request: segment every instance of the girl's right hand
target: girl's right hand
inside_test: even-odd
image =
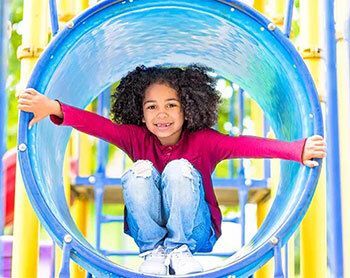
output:
[[[319,135],[314,135],[312,136],[307,138],[304,148],[302,156],[302,160],[304,165],[312,168],[318,166],[319,166],[318,162],[312,159],[317,158],[321,158],[321,159],[326,157],[326,145],[325,141],[323,137]]]
[[[49,115],[55,115],[59,117],[63,117],[63,113],[62,113],[60,105],[57,101],[49,99],[49,98],[35,90],[36,89],[28,88],[18,95],[18,109],[26,112],[30,112],[34,114],[34,118],[29,122],[29,129],[36,123],[43,119]]]

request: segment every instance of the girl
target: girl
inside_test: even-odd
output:
[[[49,115],[52,122],[58,125],[67,125],[110,142],[125,151],[135,163],[122,177],[122,186],[126,209],[125,230],[135,241],[144,260],[139,269],[142,273],[163,275],[168,273],[180,275],[202,271],[202,266],[191,256],[196,251],[209,252],[221,234],[221,214],[214,193],[211,178],[211,174],[219,162],[225,159],[241,157],[250,158],[278,158],[298,161],[309,167],[319,166],[317,162],[311,159],[325,157],[325,142],[321,136],[314,136],[294,142],[287,142],[249,136],[232,137],[222,134],[210,128],[215,124],[220,97],[215,88],[215,80],[207,75],[207,69],[197,65],[192,65],[185,68],[138,67],[123,78],[115,92],[111,111],[114,122],[94,114],[48,98],[33,89],[27,89],[19,95],[18,106],[21,110],[34,113],[34,117],[29,124],[29,127]]]

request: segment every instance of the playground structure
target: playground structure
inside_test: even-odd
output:
[[[112,18],[116,14],[127,22],[142,22],[141,27],[152,27],[156,18],[153,11],[165,10],[172,16],[171,9],[166,10],[167,5],[183,12],[176,11],[174,18],[181,22],[189,22],[188,13],[207,28],[215,26],[229,29],[230,25],[222,23],[233,22],[240,31],[244,44],[240,45],[229,36],[224,37],[233,45],[248,52],[242,61],[256,69],[261,65],[272,65],[272,72],[265,74],[269,77],[276,76],[271,83],[264,83],[258,75],[248,71],[242,64],[238,64],[236,72],[228,67],[236,61],[229,58],[238,56],[237,52],[231,52],[218,42],[218,49],[231,55],[221,56],[215,61],[215,49],[197,48],[188,54],[188,49],[176,57],[179,64],[200,61],[212,67],[227,79],[238,84],[253,96],[263,109],[277,136],[289,140],[322,132],[322,125],[319,108],[312,83],[299,56],[275,25],[281,22],[282,3],[276,0],[274,25],[239,2],[213,1],[191,2],[187,1],[139,1],[130,2],[106,1],[93,7],[90,11],[68,23],[68,27],[60,33],[43,55],[32,75],[29,85],[44,91],[50,96],[83,107],[135,65],[148,62],[169,63],[172,50],[176,53],[175,46],[168,48],[163,57],[144,56],[137,47],[140,40],[137,36],[140,29],[128,30],[123,34],[136,52],[126,58],[123,65],[117,53],[99,54],[114,61],[101,70],[93,69],[97,80],[103,79],[96,85],[92,79],[76,86],[72,84],[63,95],[60,90],[67,80],[74,79],[74,65],[70,65],[69,60],[83,67],[87,81],[90,65],[99,65],[98,56],[90,58],[89,65],[82,53],[89,53],[88,45],[95,40],[104,45],[112,42],[123,41],[123,36],[106,39],[105,34],[113,30]],[[331,1],[326,1],[327,6],[325,20],[328,24],[326,29],[328,39],[322,52],[320,38],[309,23],[319,21],[317,0],[301,4],[300,11],[309,11],[302,22],[303,45],[300,51],[313,74],[326,107],[326,130],[328,146],[327,173],[327,205],[331,216],[328,220],[328,249],[329,271],[335,278],[350,275],[343,260],[349,251],[349,223],[345,202],[341,210],[340,189],[344,199],[349,196],[349,189],[339,187],[348,180],[345,167],[346,156],[339,159],[339,141],[343,153],[347,153],[346,142],[349,135],[348,121],[338,123],[338,110],[346,120],[349,101],[349,85],[348,70],[349,54],[348,29],[343,30],[343,39],[338,39],[338,61],[345,69],[339,72],[339,108],[337,102],[335,36]],[[20,159],[29,196],[44,225],[64,249],[62,275],[66,275],[70,248],[74,258],[85,268],[98,277],[108,272],[120,275],[138,275],[107,262],[91,247],[79,233],[70,218],[64,195],[60,186],[64,151],[70,131],[52,128],[46,121],[27,132],[28,115],[22,115],[19,140]],[[221,276],[231,274],[242,276],[255,271],[274,254],[275,258],[275,277],[283,275],[280,248],[296,228],[311,199],[318,171],[283,162],[281,178],[276,200],[267,219],[254,239],[262,245],[249,243],[229,260],[227,265],[209,273],[195,275],[212,275]],[[310,210],[301,226],[301,276],[306,277],[323,277],[327,274],[325,219],[325,179],[322,175]],[[29,212],[30,207],[23,186],[19,182],[16,186],[16,201],[14,235],[13,277],[26,277],[36,273],[36,260],[22,260],[31,256],[37,248],[38,243],[34,239],[29,245],[23,243],[30,232],[35,239],[38,226],[33,212]],[[34,5],[24,6],[28,16],[40,7],[42,17],[35,17],[33,23],[23,37],[23,45],[39,50],[45,47],[45,1],[27,1]],[[104,176],[106,146],[99,142],[99,172],[90,178],[77,177],[74,184],[96,184],[102,186],[108,182]],[[327,62],[327,90],[323,90],[322,84],[318,84],[321,54]],[[35,51],[22,56],[22,66],[29,73],[35,62],[34,56],[42,51]],[[53,35],[58,31],[54,1],[51,1],[51,19]],[[290,0],[285,19],[285,35],[289,33],[292,1]],[[258,218],[267,213],[266,203],[259,202],[258,207]],[[42,183],[42,165],[54,179]],[[241,204],[243,213],[247,189],[243,180],[245,190],[241,190]],[[256,276],[272,277],[271,269],[265,268]],[[34,151],[48,154],[44,159],[27,153]],[[177,41],[166,32],[162,38],[166,42]],[[283,96],[289,103],[279,97],[273,85],[283,90]],[[200,27],[189,30],[200,39]],[[262,11],[262,2],[256,2],[254,7]],[[48,148],[44,141],[55,145],[55,150]],[[345,25],[349,20],[349,14],[343,14]],[[259,48],[253,48],[252,42],[260,42]],[[255,107],[251,118],[262,118],[253,114],[259,110]],[[136,17],[126,18],[130,15],[141,14],[143,18]],[[83,40],[87,33],[96,37]],[[101,190],[96,190],[94,195],[102,196]],[[90,92],[80,95],[78,89]],[[28,36],[37,35],[38,41]],[[100,103],[109,103],[101,97]],[[262,83],[266,91],[261,93]],[[104,105],[98,105],[102,113]],[[282,77],[278,80],[277,69]],[[80,171],[80,175],[91,175]],[[239,221],[245,223],[242,215]],[[180,37],[184,43],[190,42]],[[259,72],[267,71],[267,66]],[[192,58],[201,56],[207,59]],[[213,17],[204,17],[206,13]],[[207,36],[220,34],[215,32]],[[24,85],[28,76],[23,79]]]

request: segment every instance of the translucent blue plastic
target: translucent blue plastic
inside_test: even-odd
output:
[[[316,91],[310,75],[298,53],[278,29],[274,29],[267,20],[248,7],[236,1],[194,0],[136,0],[132,1],[103,1],[74,20],[74,26],[63,30],[55,37],[38,62],[28,86],[33,87],[50,97],[78,107],[85,107],[104,90],[138,65],[186,65],[190,63],[199,63],[207,65],[223,76],[244,88],[262,107],[279,139],[292,140],[323,133],[322,117]],[[19,143],[27,143],[28,149],[20,154],[21,169],[29,197],[39,217],[53,238],[61,245],[65,234],[72,234],[72,258],[97,277],[124,276],[138,277],[142,275],[116,265],[95,251],[78,231],[68,210],[63,192],[62,169],[64,153],[72,129],[54,126],[48,119],[36,124],[30,131],[26,128],[31,115],[21,113]],[[320,169],[308,169],[300,164],[292,162],[282,162],[282,174],[276,199],[263,225],[251,241],[222,265],[208,272],[193,275],[193,277],[220,277],[230,275],[245,276],[253,272],[272,257],[274,245],[269,241],[273,236],[279,238],[279,244],[284,244],[299,224],[306,211],[314,192]]]

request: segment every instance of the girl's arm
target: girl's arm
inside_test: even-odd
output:
[[[115,145],[123,150],[132,158],[132,142],[133,138],[139,138],[142,134],[142,128],[135,126],[117,124],[97,114],[87,111],[52,100],[33,89],[27,89],[18,96],[18,108],[24,111],[33,113],[34,117],[29,124],[30,127],[49,115],[52,122],[58,125],[70,126],[80,131],[107,141]]]
[[[222,134],[213,130],[212,129],[210,136],[208,136],[210,143],[213,155],[212,159],[218,162],[225,159],[234,158],[277,158],[296,161],[302,163],[309,167],[319,166],[317,162],[312,160],[314,158],[324,158],[326,155],[326,149],[324,140],[321,136],[317,135],[304,139],[290,142],[273,139],[264,138],[252,136],[242,136],[234,137]]]

